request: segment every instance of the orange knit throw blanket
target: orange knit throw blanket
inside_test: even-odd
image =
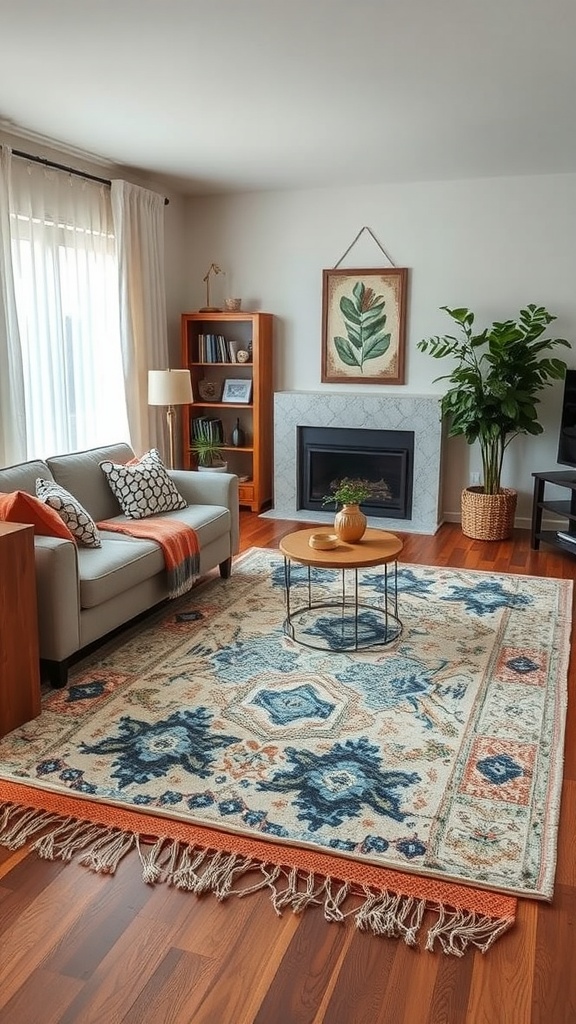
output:
[[[123,522],[108,520],[96,523],[99,529],[113,531],[140,538],[151,539],[159,544],[163,552],[168,580],[168,597],[173,598],[178,597],[190,590],[199,571],[199,546],[197,536],[194,529],[174,519],[148,519]]]

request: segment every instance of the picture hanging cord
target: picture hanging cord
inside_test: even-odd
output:
[[[347,255],[356,243],[364,231],[367,231],[372,237],[380,249],[384,254],[392,267],[396,266],[384,248],[378,240],[371,229],[367,226],[363,226],[360,230],[351,244],[342,256],[333,269],[337,269]]]

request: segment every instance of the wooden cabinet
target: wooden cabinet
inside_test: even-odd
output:
[[[181,314],[182,367],[190,369],[194,401],[192,405],[183,407],[183,455],[185,468],[196,469],[196,460],[191,447],[195,420],[203,417],[222,422],[223,447],[230,472],[239,476],[240,504],[254,511],[260,511],[271,504],[273,479],[273,316],[268,313],[197,312]],[[244,437],[240,446],[232,443],[237,421]]]
[[[0,737],[40,714],[41,704],[34,549],[34,527],[30,526],[0,521]]]

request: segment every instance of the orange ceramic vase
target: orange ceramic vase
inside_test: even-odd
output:
[[[338,536],[343,542],[354,543],[360,540],[365,532],[368,520],[358,504],[345,504],[341,510],[335,514],[334,529]]]

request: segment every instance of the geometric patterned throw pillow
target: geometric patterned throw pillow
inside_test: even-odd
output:
[[[49,506],[56,511],[74,536],[78,543],[86,547],[101,547],[101,539],[95,523],[90,515],[77,499],[64,488],[55,482],[37,477],[35,487],[37,496]]]
[[[132,519],[143,519],[158,513],[183,509],[187,507],[187,502],[179,492],[170,477],[157,449],[152,449],[137,461],[127,465],[117,464],[110,461],[101,461],[100,466],[105,475],[111,489],[118,501],[125,516]]]

